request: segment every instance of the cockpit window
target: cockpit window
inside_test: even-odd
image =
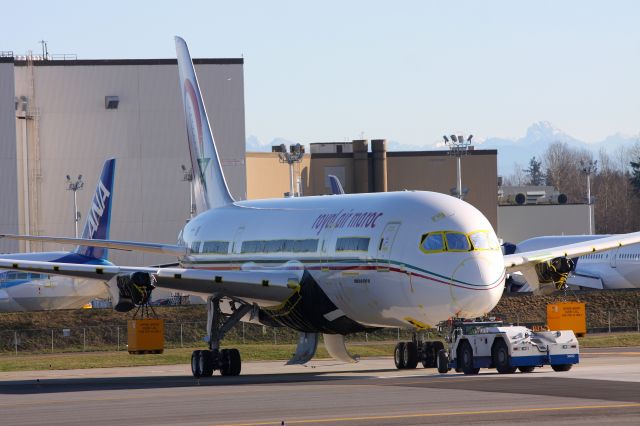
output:
[[[468,239],[467,235],[462,233],[452,232],[446,232],[445,234],[447,246],[448,251],[467,251],[471,250],[471,246]]]
[[[443,233],[441,232],[430,233],[425,235],[421,244],[421,249],[428,253],[438,252],[444,250],[444,246]]]
[[[477,232],[471,233],[469,237],[473,246],[477,250],[487,250],[491,249],[489,241],[488,233],[481,231]]]
[[[500,246],[498,241],[493,232],[481,230],[483,231],[475,231],[467,234],[455,231],[436,231],[423,234],[420,245],[420,250],[426,253],[434,253],[447,251],[454,252],[462,252],[476,250],[499,250]]]
[[[493,233],[486,231],[479,231],[469,234],[472,245],[475,250],[496,250],[500,249],[500,245],[497,239]]]

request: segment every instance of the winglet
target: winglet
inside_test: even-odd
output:
[[[216,147],[191,58],[185,41],[177,35],[175,38],[180,87],[183,103],[186,122],[188,140],[194,180],[193,180],[197,209],[200,212],[235,202],[230,193],[222,170],[219,156]]]
[[[92,199],[91,205],[86,215],[86,219],[84,229],[80,238],[87,239],[93,239],[108,240],[110,231],[111,210],[112,204],[114,179],[115,175],[115,159],[110,159],[105,161],[102,172]],[[74,252],[88,257],[92,257],[98,259],[107,259],[107,249],[99,247],[91,247],[82,245],[75,248]]]

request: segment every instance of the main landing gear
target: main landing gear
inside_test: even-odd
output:
[[[406,342],[399,342],[396,346],[394,352],[394,360],[396,368],[401,369],[413,369],[417,367],[420,362],[424,368],[436,368],[438,354],[440,350],[444,350],[444,344],[440,341],[429,341],[419,342],[414,334],[412,341]]]
[[[208,377],[212,376],[214,370],[219,370],[222,376],[236,376],[240,374],[241,370],[241,358],[238,349],[219,349],[220,342],[226,333],[228,331],[239,322],[239,320],[253,309],[252,305],[244,304],[236,308],[236,302],[231,301],[232,310],[232,314],[228,316],[223,315],[220,308],[220,304],[222,297],[216,296],[210,296],[207,301],[208,310],[207,333],[209,346],[209,350],[199,350],[193,351],[191,359],[191,368],[194,377]]]

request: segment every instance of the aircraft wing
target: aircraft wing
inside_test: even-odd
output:
[[[146,267],[113,266],[20,260],[16,260],[0,258],[0,269],[18,270],[45,274],[87,278],[108,281],[116,276],[141,272],[153,275],[156,279],[157,287],[188,293],[211,294],[247,299],[252,299],[270,302],[282,302],[297,289],[302,278],[303,271],[288,269],[223,271],[218,270],[190,269],[175,267],[160,268]]]
[[[504,256],[504,261],[505,267],[508,273],[519,271],[524,275],[527,281],[534,290],[538,290],[541,284],[545,282],[542,276],[552,274],[561,267],[560,263],[554,261],[564,258],[572,258],[593,253],[609,250],[640,242],[640,232],[622,234],[601,238],[555,247],[513,254]]]
[[[46,242],[75,245],[80,245],[94,247],[101,247],[129,251],[138,251],[150,253],[180,256],[187,255],[189,251],[187,247],[182,246],[165,244],[141,242],[110,240],[92,239],[72,238],[60,237],[38,236],[24,235],[4,234],[0,234],[0,238],[4,238],[18,240],[22,240]]]
[[[555,258],[562,257],[571,258],[624,246],[631,244],[635,244],[640,242],[640,232],[634,232],[636,233],[622,234],[561,246],[513,254],[504,256],[505,266],[508,272],[516,271],[520,270],[519,267],[550,260]]]

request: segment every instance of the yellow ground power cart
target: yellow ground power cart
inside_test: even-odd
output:
[[[556,302],[547,305],[547,325],[550,330],[572,330],[577,336],[581,337],[586,334],[586,312],[585,303],[579,302]]]
[[[128,346],[128,350],[129,354],[159,354],[163,353],[164,345],[164,320],[147,318],[145,319],[136,319],[128,320],[127,324]]]

